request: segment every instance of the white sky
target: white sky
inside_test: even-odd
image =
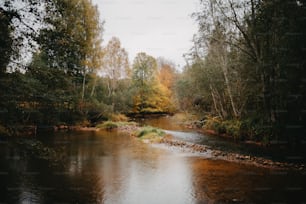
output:
[[[101,20],[105,20],[103,40],[104,38],[104,47],[113,35],[119,38],[123,47],[127,50],[131,63],[138,52],[145,52],[154,57],[163,57],[172,61],[181,67],[186,64],[182,55],[188,52],[192,45],[191,41],[193,36],[196,32],[197,28],[196,22],[191,18],[191,14],[197,10],[198,2],[200,0],[93,0],[93,3],[98,5]]]

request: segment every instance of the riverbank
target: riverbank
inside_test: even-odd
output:
[[[196,144],[183,141],[175,140],[171,137],[167,137],[162,139],[158,144],[166,145],[167,148],[174,148],[178,151],[195,154],[195,155],[204,156],[205,158],[212,159],[222,160],[239,163],[244,164],[253,165],[259,167],[269,168],[274,169],[288,169],[301,170],[305,170],[305,164],[298,164],[283,162],[275,161],[266,158],[247,155],[236,153],[229,152],[213,149],[209,146]]]
[[[143,136],[142,129],[137,123],[133,122],[114,122],[108,121],[95,127],[68,126],[63,126],[55,128],[48,128],[42,130],[51,131],[49,130],[56,131],[62,130],[65,131],[99,131],[103,129],[109,131],[115,130],[129,134],[131,137],[139,139],[143,142],[162,147],[171,150],[171,149],[180,152],[190,153],[196,156],[202,156],[208,159],[224,160],[227,161],[245,164],[275,169],[286,169],[305,170],[304,164],[299,164],[284,162],[275,161],[262,157],[247,155],[220,150],[206,145],[196,144],[174,139],[171,135],[167,134],[162,134],[160,130],[156,128],[150,128],[144,132],[148,133],[148,136]],[[199,132],[207,134],[206,132],[203,132],[196,129]]]
[[[285,162],[275,161],[274,160],[262,157],[247,155],[219,150],[218,150],[206,145],[196,144],[174,139],[172,135],[166,134],[161,134],[153,135],[149,133],[149,137],[143,137],[141,140],[142,142],[147,143],[168,149],[180,152],[190,153],[196,156],[202,156],[207,159],[211,159],[222,160],[244,164],[273,169],[277,169],[281,170],[284,169],[305,170],[305,165]],[[134,138],[140,139],[138,132],[143,131],[143,128],[138,126],[139,125],[127,125],[116,128],[119,132],[120,131],[127,133]],[[150,132],[156,132],[156,129]]]

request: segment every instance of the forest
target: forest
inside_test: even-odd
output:
[[[197,127],[228,135],[235,140],[249,140],[267,143],[274,141],[284,141],[291,145],[298,145],[305,142],[306,124],[306,2],[301,0],[200,0],[200,9],[191,15],[199,27],[193,38],[193,46],[188,53],[183,53],[187,64],[179,71],[173,62],[162,57],[156,59],[148,53],[139,52],[131,63],[127,52],[122,45],[119,38],[114,37],[108,42],[103,41],[103,24],[100,20],[98,10],[91,0],[3,0],[0,5],[0,135],[13,135],[18,133],[20,127],[27,125],[43,126],[70,125],[92,126],[101,121],[109,120],[115,115],[121,114],[133,117],[154,114],[170,114],[181,112],[196,114],[198,118]]]

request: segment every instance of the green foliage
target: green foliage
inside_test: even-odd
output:
[[[223,123],[226,134],[233,136],[234,139],[237,140],[242,139],[241,130],[241,121],[235,120],[230,120],[223,122]]]
[[[199,31],[194,39],[194,48],[188,57],[188,63],[177,84],[177,93],[182,110],[194,111],[219,117],[215,119],[209,118],[206,122],[207,127],[215,130],[219,133],[225,133],[231,135],[235,138],[242,138],[266,142],[273,139],[286,140],[290,143],[299,143],[304,136],[306,120],[305,113],[306,90],[304,81],[306,76],[305,68],[306,22],[302,19],[306,17],[305,8],[306,4],[301,1],[286,0],[282,1],[248,1],[230,1],[201,1],[202,9],[193,15],[199,24]]]
[[[123,114],[111,114],[110,119],[111,121],[118,122],[126,122],[130,119],[128,117]]]
[[[98,128],[105,129],[109,130],[119,128],[117,127],[131,126],[135,126],[138,124],[134,122],[120,121],[114,122],[116,121],[106,121],[104,122],[95,126]]]
[[[132,73],[132,85],[134,92],[134,108],[133,113],[154,113],[173,112],[175,108],[171,100],[171,94],[170,90],[166,87],[166,83],[162,84],[159,79],[158,75],[157,64],[156,60],[152,57],[143,53],[139,53],[136,57],[134,61]]]
[[[163,130],[149,126],[146,126],[142,128],[136,133],[137,138],[138,137],[142,137],[150,133],[154,133],[159,136],[164,136],[165,134],[165,132]]]
[[[15,13],[11,12],[11,13],[7,11],[7,12],[3,10],[0,7],[0,53],[2,53],[0,57],[0,74],[3,74],[6,70],[6,68],[10,60],[13,50],[13,43],[12,34],[13,30],[11,29],[13,14]]]
[[[143,140],[148,140],[152,142],[157,142],[161,140],[165,135],[165,132],[163,130],[149,126],[144,126],[146,127],[143,127],[135,133],[135,136]]]
[[[95,69],[100,66],[102,56],[101,41],[102,26],[99,20],[99,15],[97,9],[90,0],[74,0],[70,1],[62,0],[53,0],[44,2],[44,0],[34,1],[22,1],[25,5],[23,9],[14,9],[16,5],[21,2],[18,0],[6,1],[5,5],[0,5],[0,14],[1,39],[0,48],[2,55],[0,61],[0,92],[2,99],[0,103],[0,120],[5,124],[11,125],[20,124],[35,124],[52,125],[64,122],[68,124],[73,124],[88,120],[98,120],[101,115],[106,115],[103,111],[107,110],[100,98],[104,94],[102,89],[96,87]],[[33,56],[32,60],[26,67],[22,69],[25,73],[21,73],[17,71],[10,73],[5,73],[6,66],[13,58],[12,50],[17,49],[21,49],[22,45],[15,42],[17,39],[22,41],[24,39],[31,39],[29,43],[31,43],[35,40],[39,48]],[[22,23],[32,23],[27,19],[23,18],[31,14],[31,20],[38,22],[44,21],[44,27],[39,32],[31,33],[30,24],[26,27],[22,26],[24,30],[14,33],[14,26],[20,23],[12,23],[13,20],[22,21]],[[44,19],[37,11],[41,9],[45,9],[45,14]],[[16,71],[20,68],[16,65]]]
[[[41,28],[43,21],[43,12],[40,11],[44,6],[48,6],[51,2],[47,0],[31,0],[27,1],[21,0],[2,0],[0,3],[0,54],[1,52],[0,61],[0,76],[7,71],[8,66],[13,69],[20,71],[24,69],[19,63],[16,63],[16,61],[20,61],[19,57],[23,57],[22,53],[32,52],[36,44],[35,43],[37,35],[37,28]]]
[[[229,136],[233,137],[234,140],[245,140],[260,141],[266,143],[272,139],[272,133],[270,128],[263,125],[262,120],[263,119],[257,118],[251,118],[243,120],[223,120],[218,117],[207,116],[204,122],[205,122],[203,126],[204,129],[213,130],[217,133],[220,134],[225,134]]]
[[[110,130],[113,129],[118,128],[119,126],[117,122],[109,121],[107,121],[103,123],[96,126],[98,128]]]
[[[152,86],[156,83],[157,65],[156,61],[153,57],[148,55],[145,53],[138,53],[134,60],[132,72],[132,82],[135,93],[134,100],[134,112],[143,112],[145,108],[149,108],[150,104],[147,103],[153,92]]]
[[[203,128],[207,129],[211,129],[216,130],[217,128],[215,127],[219,125],[217,124],[221,124],[222,120],[218,117],[214,116],[207,115],[209,116],[206,116],[205,120],[205,124],[204,124]]]
[[[224,121],[222,120],[218,117],[214,117],[208,116],[207,118],[206,116],[204,127],[206,129],[210,129],[215,131],[219,134],[224,134],[228,135],[232,137],[236,140],[238,140],[242,139],[241,129],[242,123],[241,121],[237,120],[226,120]]]

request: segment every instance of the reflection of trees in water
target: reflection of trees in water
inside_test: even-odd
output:
[[[290,202],[297,203],[302,202],[304,196],[301,189],[305,189],[305,180],[301,174],[293,173],[289,171],[255,168],[257,167],[222,161],[204,160],[195,160],[192,165],[193,171],[193,181],[196,200],[201,201],[205,201],[209,200],[212,202],[239,202],[237,201],[255,203],[271,203],[275,202],[290,203]],[[300,187],[300,190],[287,190],[293,187]]]
[[[65,202],[72,203],[76,202],[83,203],[145,203],[151,201],[155,203],[163,203],[167,201],[174,203],[194,203],[227,202],[238,201],[259,203],[266,202],[287,202],[292,201],[296,203],[301,202],[303,197],[302,190],[306,188],[305,177],[298,173],[268,170],[239,164],[222,161],[206,160],[202,158],[184,156],[179,153],[171,152],[144,144],[134,138],[114,132],[89,132],[75,133],[68,135],[53,135],[48,144],[52,146],[61,144],[65,146],[65,150],[69,156],[67,160],[67,165],[63,167],[49,165],[48,161],[34,159],[24,155],[18,148],[1,148],[0,172],[10,172],[6,175],[1,175],[0,188],[8,190],[8,186],[11,191],[2,195],[6,191],[1,191],[0,202],[21,202],[21,200],[42,203]]]

